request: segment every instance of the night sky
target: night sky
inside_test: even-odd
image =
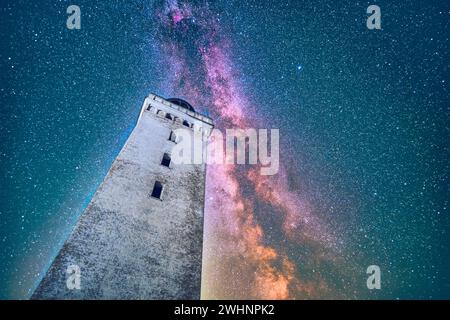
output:
[[[449,41],[450,1],[388,1],[341,3],[329,1],[154,1],[57,1],[1,0],[0,7],[1,46],[0,55],[1,142],[0,157],[0,298],[27,298],[46,271],[134,127],[144,98],[151,92],[166,97],[180,97],[190,102],[196,110],[212,117],[218,128],[280,128],[280,174],[262,177],[252,166],[212,166],[208,167],[202,298],[344,299],[450,299],[449,124],[450,108],[449,85]],[[366,267],[377,264],[381,269],[382,290],[366,289]],[[73,3],[81,7],[81,30],[66,29],[66,8]],[[368,30],[366,9],[372,3],[381,7],[382,30]]]

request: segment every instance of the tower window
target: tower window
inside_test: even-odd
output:
[[[166,119],[173,120],[171,114],[169,113],[167,113],[165,117]]]
[[[183,124],[184,126],[189,127],[190,127],[189,121],[188,123],[185,119],[183,122]]]
[[[171,140],[169,141],[176,142],[176,135],[172,130],[169,137],[169,140]]]
[[[166,167],[170,167],[171,159],[170,155],[168,153],[164,153],[161,163],[161,165],[165,166]]]
[[[163,190],[163,186],[161,182],[157,181],[156,180],[151,195],[151,196],[158,199],[161,199],[162,192]]]

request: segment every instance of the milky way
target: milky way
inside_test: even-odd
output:
[[[204,260],[203,298],[250,298],[273,299],[333,297],[340,296],[320,271],[321,264],[327,264],[336,277],[334,269],[341,267],[335,236],[308,210],[308,204],[301,200],[298,194],[286,192],[287,186],[284,170],[279,177],[263,177],[255,168],[232,165],[210,165],[208,169],[206,201],[206,228]],[[167,78],[174,95],[184,97],[196,105],[205,106],[214,120],[218,129],[260,127],[264,126],[264,115],[254,116],[256,108],[252,106],[240,84],[239,71],[233,63],[232,53],[233,47],[231,40],[221,29],[220,20],[206,5],[193,5],[169,0],[157,14],[160,21],[161,55],[168,67]],[[269,245],[266,239],[266,228],[277,229],[280,239],[279,243]],[[296,251],[308,252],[299,261],[297,257],[291,258],[288,247],[296,247]],[[274,224],[263,227],[258,219],[275,220]],[[186,37],[194,31],[195,38]]]

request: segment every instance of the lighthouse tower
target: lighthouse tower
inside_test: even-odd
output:
[[[32,299],[200,299],[203,231],[204,197],[206,168],[205,164],[178,165],[171,162],[171,150],[178,141],[174,131],[179,128],[188,128],[195,139],[210,134],[214,124],[211,119],[196,112],[190,104],[180,99],[166,99],[150,94],[144,101],[136,126],[77,224],[34,293]]]

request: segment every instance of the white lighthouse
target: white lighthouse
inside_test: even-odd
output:
[[[177,142],[175,130],[181,128],[189,128],[195,140],[210,133],[213,127],[212,119],[196,112],[190,104],[180,99],[166,99],[150,94],[144,101],[136,126],[71,234],[32,296],[33,299],[200,299],[203,232],[204,198],[206,168],[205,164],[178,165],[171,161],[171,151]]]

